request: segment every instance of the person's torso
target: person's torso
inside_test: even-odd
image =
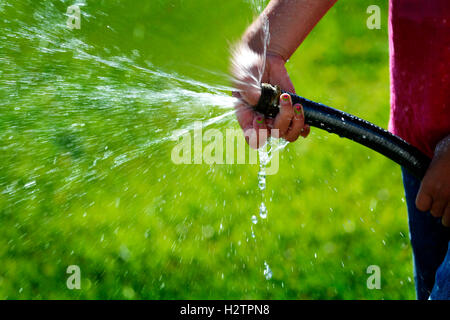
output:
[[[390,0],[390,53],[391,75],[391,109],[390,130],[418,148],[430,156],[432,156],[436,143],[450,133],[450,0]]]

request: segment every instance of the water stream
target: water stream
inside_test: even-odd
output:
[[[163,183],[171,178],[175,181],[179,172],[186,169],[164,166],[174,133],[193,131],[195,121],[202,121],[203,127],[227,125],[237,127],[233,108],[237,100],[231,96],[230,76],[222,71],[204,69],[197,64],[195,75],[187,76],[166,66],[159,65],[151,55],[138,49],[128,49],[116,39],[120,23],[107,25],[109,45],[102,40],[101,32],[88,36],[67,29],[63,13],[69,1],[53,1],[46,5],[25,0],[14,6],[10,0],[0,4],[2,18],[0,36],[0,151],[0,179],[2,212],[7,216],[17,216],[17,221],[10,222],[26,238],[34,218],[46,224],[61,216],[71,219],[80,211],[80,219],[88,219],[90,210],[96,206],[111,206],[100,202],[112,201],[114,210],[133,202],[143,181],[147,179],[153,183]],[[267,229],[266,222],[269,217],[265,170],[273,154],[286,146],[286,142],[269,140],[267,148],[259,150],[258,195],[260,202],[251,217],[251,233],[254,240]],[[110,15],[99,9],[94,13],[89,13],[87,1],[78,1],[82,9],[83,27],[105,25]],[[141,206],[149,212],[162,211],[167,199],[166,195],[140,191],[143,195],[151,197]],[[264,279],[271,280],[270,257],[263,257],[256,251]],[[45,236],[39,236],[43,248],[52,248],[52,240]],[[119,257],[126,262],[131,253],[121,244]],[[115,235],[122,226],[118,220],[104,226],[113,228]],[[249,1],[258,13],[263,9],[263,1]],[[98,238],[103,247],[109,242],[102,233]],[[73,231],[69,229],[60,231],[63,240]],[[212,74],[222,81],[202,81]],[[264,64],[264,58],[256,84],[261,80]],[[268,24],[263,42],[268,46]],[[181,197],[183,190],[177,191],[173,198]],[[27,216],[21,221],[17,212]],[[139,211],[126,208],[124,212]],[[146,229],[145,238],[151,234]]]

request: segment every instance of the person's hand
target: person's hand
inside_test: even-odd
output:
[[[437,145],[433,159],[422,181],[416,200],[416,205],[419,210],[424,211],[430,211],[434,217],[442,217],[442,224],[447,227],[450,227],[450,134],[440,142]]]
[[[234,67],[232,71],[237,91],[232,94],[240,100],[236,107],[236,112],[239,123],[244,132],[247,141],[252,148],[259,148],[265,144],[267,137],[272,136],[279,138],[283,138],[290,142],[294,142],[300,135],[306,138],[310,131],[309,125],[305,125],[303,109],[300,104],[292,106],[292,102],[290,97],[287,93],[280,96],[280,111],[274,119],[265,119],[263,115],[255,111],[252,106],[256,105],[260,97],[259,78],[264,82],[274,85],[279,85],[282,90],[289,92],[296,93],[285,67],[285,62],[281,56],[267,52],[265,62],[263,75],[258,74],[262,69],[260,64],[263,59],[253,59],[249,64],[246,60],[245,70]],[[240,64],[239,59],[248,59],[248,55],[239,57],[239,54],[234,56],[234,64]]]

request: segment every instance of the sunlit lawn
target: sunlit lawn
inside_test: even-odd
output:
[[[63,298],[114,299],[414,299],[412,263],[400,170],[397,165],[366,148],[315,129],[308,139],[291,144],[280,153],[280,172],[267,178],[266,203],[269,213],[267,220],[252,224],[251,217],[257,215],[261,197],[257,180],[258,165],[174,165],[170,157],[175,141],[165,140],[145,149],[141,145],[151,137],[169,136],[177,126],[174,118],[187,125],[197,119],[183,117],[184,106],[167,102],[160,113],[157,108],[146,109],[146,97],[138,97],[132,106],[104,109],[101,101],[94,107],[83,98],[94,95],[97,76],[157,90],[166,85],[137,70],[130,72],[87,62],[69,54],[49,54],[38,50],[38,40],[24,36],[0,45],[7,48],[0,55],[0,96],[4,101],[0,106],[0,299],[44,299]],[[237,40],[254,15],[247,1],[141,1],[89,1],[82,9],[90,15],[83,17],[81,29],[59,35],[79,39],[93,47],[86,49],[93,56],[124,55],[143,67],[147,61],[162,71],[171,72],[210,84],[227,85],[229,43]],[[382,8],[382,30],[367,30],[367,1],[340,1],[319,24],[287,65],[298,94],[357,115],[386,128],[389,116],[389,75],[386,1],[373,0]],[[6,6],[0,12],[14,22],[0,24],[0,37],[22,21],[42,27],[45,21],[35,11],[48,13],[48,21],[65,22],[64,13],[69,1],[48,1],[56,5],[50,9],[35,2],[22,0],[14,8]],[[66,286],[66,267],[77,264],[81,270],[81,290],[69,290]],[[381,290],[369,290],[366,283],[369,265],[378,265],[381,271]],[[116,157],[135,150],[144,150],[135,159],[119,165]],[[238,127],[232,118],[212,126],[221,130]],[[75,87],[53,89],[57,77],[62,77]],[[264,275],[264,261],[270,266],[273,276],[267,281]],[[201,121],[210,117],[206,108]],[[41,76],[32,79],[31,71]],[[83,128],[72,123],[87,123]]]

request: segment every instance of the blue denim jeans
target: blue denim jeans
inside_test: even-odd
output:
[[[411,243],[413,252],[414,272],[417,299],[422,300],[430,299],[435,300],[446,300],[450,299],[450,229],[443,226],[440,218],[435,218],[428,212],[423,212],[418,210],[415,205],[415,201],[420,185],[420,181],[409,173],[408,171],[402,168],[403,180],[408,211],[408,217]]]

